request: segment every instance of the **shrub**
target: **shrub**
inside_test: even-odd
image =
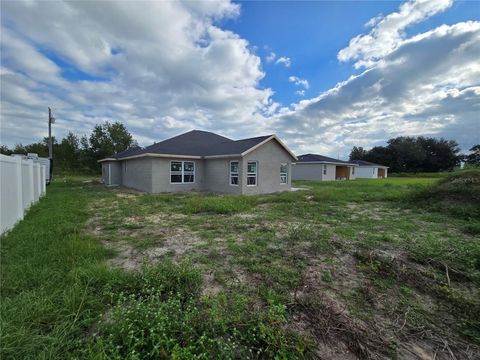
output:
[[[270,301],[265,311],[253,311],[248,298],[240,294],[220,295],[212,299],[200,297],[201,275],[187,263],[176,265],[166,263],[158,267],[146,268],[137,280],[138,288],[111,295],[114,304],[110,313],[100,326],[99,333],[84,351],[89,358],[101,354],[107,358],[120,359],[156,359],[169,358],[180,359],[243,358],[301,358],[304,350],[301,339],[288,333],[284,328],[286,321],[286,307],[281,303]]]

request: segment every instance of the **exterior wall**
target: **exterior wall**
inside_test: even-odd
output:
[[[243,174],[242,158],[218,158],[216,159],[209,159],[205,160],[205,174],[204,189],[205,191],[222,193],[237,194],[242,194]],[[239,161],[239,185],[230,185],[230,161]]]
[[[241,167],[241,185],[243,194],[259,194],[286,191],[291,191],[292,158],[288,152],[275,140],[271,140],[255,150],[243,157],[243,161],[239,164]],[[248,161],[257,161],[257,186],[247,186],[247,165]],[[280,184],[280,163],[288,163],[288,177],[287,184]]]
[[[292,180],[322,180],[323,164],[295,163],[297,164],[292,165]]]
[[[138,159],[133,159],[125,160],[121,161],[121,169],[122,185],[135,189],[142,191],[148,192],[152,192],[152,158],[140,158]]]
[[[360,166],[356,168],[356,177],[358,178],[377,179],[379,175],[379,168],[374,166]],[[384,168],[385,174],[384,178],[387,178],[388,168]]]
[[[204,184],[204,175],[205,171],[204,160],[199,159],[157,158],[150,158],[151,164],[151,171],[152,187],[151,192],[155,193],[166,192],[198,191],[203,190]],[[195,172],[194,183],[170,183],[170,161],[191,161],[195,163]]]
[[[122,163],[124,162],[118,161],[108,161],[102,163],[102,182],[106,185],[122,185]]]
[[[356,177],[358,178],[362,178],[373,179],[377,178],[378,174],[377,169],[376,167],[366,166],[358,166],[356,170]]]
[[[332,164],[311,163],[298,163],[293,166],[293,180],[311,180],[336,181],[337,165]],[[339,166],[348,168],[348,173],[346,173],[342,176],[349,174],[349,179],[351,180],[356,178],[358,168],[355,168],[355,174],[353,174],[353,166]],[[323,174],[324,165],[326,168],[326,174]]]
[[[176,158],[141,158],[112,162],[107,161],[102,164],[102,179],[105,185],[109,185],[115,182],[142,191],[157,193],[164,192],[199,191],[207,191],[219,193],[238,194],[258,194],[285,191],[291,191],[292,165],[292,156],[275,140],[273,139],[243,157],[200,159]],[[170,183],[170,161],[191,161],[195,163],[195,182],[190,184],[176,183]],[[247,161],[258,161],[257,186],[246,186],[247,172]],[[230,185],[230,164],[232,160],[239,161],[239,186]],[[280,184],[280,163],[288,163],[288,177],[287,184]]]
[[[350,175],[349,179],[352,180],[356,179],[356,172],[358,168],[358,166],[350,166]]]

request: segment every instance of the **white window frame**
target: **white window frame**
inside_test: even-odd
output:
[[[239,179],[240,181],[239,172],[240,174],[239,167],[239,161],[237,160],[231,160],[229,163],[229,182],[230,186],[239,186]],[[237,171],[236,173],[232,172],[232,163],[237,163]],[[236,176],[237,180],[237,184],[232,183],[232,176]]]
[[[323,166],[323,175],[327,175],[327,166],[325,163]]]
[[[288,174],[289,170],[288,167],[288,163],[280,163],[280,185],[287,185],[288,183]],[[282,172],[282,166],[285,166],[286,168],[286,172]],[[285,182],[282,181],[283,176],[285,178]]]
[[[246,186],[257,186],[258,184],[258,161],[248,161],[247,164],[247,169]],[[248,165],[251,163],[255,163],[255,173],[251,172],[248,172]],[[255,179],[255,184],[248,184],[248,178],[250,177],[254,177]]]
[[[185,160],[187,161],[177,160],[171,160],[170,163],[170,184],[178,185],[179,184],[194,184],[196,179],[196,165],[195,161]],[[176,173],[173,175],[181,175],[181,182],[172,182],[172,163],[181,163],[181,171],[177,171],[173,172]],[[193,172],[187,171],[189,172],[185,172],[184,164],[186,163],[192,163],[193,165]],[[190,175],[188,174],[193,173],[193,182],[185,182],[184,179],[184,175]]]

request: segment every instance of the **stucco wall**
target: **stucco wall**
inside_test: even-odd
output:
[[[121,161],[121,167],[122,185],[136,189],[141,191],[152,192],[152,158],[140,158],[138,159],[132,159]]]
[[[152,164],[152,192],[156,193],[165,192],[199,191],[203,190],[204,178],[204,160],[198,159],[188,159],[166,158],[151,158]],[[195,174],[194,183],[170,183],[170,165],[171,161],[190,161],[195,163]]]
[[[309,180],[336,181],[336,165],[332,164],[310,163],[298,163],[293,166],[293,180]],[[356,174],[352,174],[352,166],[349,165],[350,179],[354,179],[356,176]],[[326,174],[323,173],[324,167],[326,165]]]
[[[377,172],[375,167],[365,166],[360,166],[356,168],[356,177],[359,178],[369,178],[369,179],[373,178],[377,178]]]
[[[219,158],[215,159],[205,159],[205,183],[204,190],[210,192],[237,194],[242,194],[242,173],[243,175],[242,166],[242,159],[238,158]],[[239,161],[239,186],[230,185],[230,161],[233,160]]]
[[[297,164],[292,165],[292,180],[322,180],[322,174],[323,166],[324,165],[320,164],[297,163]]]
[[[108,161],[102,163],[102,182],[106,185],[122,185],[122,162],[118,161]]]
[[[292,159],[289,153],[275,140],[271,140],[245,156],[241,164],[242,192],[245,194],[253,194],[268,193],[284,191],[290,191],[291,187]],[[248,161],[258,161],[257,178],[257,186],[246,186],[247,172],[247,165]],[[287,184],[280,184],[280,163],[288,163],[288,179]]]

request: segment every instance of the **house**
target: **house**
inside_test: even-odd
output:
[[[389,167],[362,160],[353,160],[350,162],[357,164],[358,166],[356,170],[356,177],[359,178],[377,179],[378,178],[387,178],[387,173]]]
[[[291,190],[291,164],[297,158],[277,136],[270,135],[239,140],[234,140],[206,131],[193,130],[144,148],[133,148],[101,160],[103,183],[107,185],[121,185],[151,193],[189,191],[202,191],[235,194],[261,194]]]
[[[333,180],[350,180],[355,179],[355,175],[357,164],[336,159],[316,154],[306,154],[298,156],[298,159],[292,168],[292,180],[320,180],[324,181]]]

